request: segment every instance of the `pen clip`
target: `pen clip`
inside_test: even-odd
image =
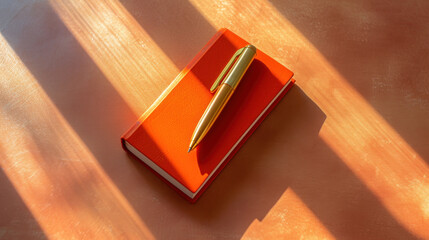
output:
[[[220,75],[219,75],[210,89],[211,94],[212,93],[216,91],[221,82],[221,81],[229,71],[231,67],[234,63],[237,57],[239,57],[242,52],[244,51],[244,47],[239,49],[234,53],[234,54],[222,71]]]

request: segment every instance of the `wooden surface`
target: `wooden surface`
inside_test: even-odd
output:
[[[0,4],[0,204],[0,239],[329,239],[429,239],[429,147],[429,14],[429,2],[424,0],[410,1],[278,1],[179,1],[99,0],[25,1],[3,0]],[[157,97],[220,27],[227,27],[295,72],[297,83],[244,146],[198,202],[194,205],[189,204],[141,165],[127,156],[120,147],[119,137]]]

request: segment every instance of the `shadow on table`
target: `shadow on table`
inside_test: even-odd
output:
[[[215,33],[217,31],[195,7],[190,2],[185,0],[165,1],[148,0],[144,1],[134,0],[120,1],[139,23],[142,27],[180,70],[184,68],[188,63]]]
[[[7,176],[2,168],[0,166],[0,191],[1,195],[0,200],[0,210],[0,239],[47,239],[43,231],[37,221],[32,214]],[[1,145],[0,148],[0,159],[7,162],[7,157]]]
[[[1,205],[6,207],[0,208],[0,239],[47,239],[43,231],[39,225],[37,221],[33,216],[17,192],[14,187],[10,182],[8,178],[0,168],[0,179]]]
[[[289,208],[281,202],[281,197],[288,188],[294,191],[303,202],[315,215],[332,235],[337,238],[378,239],[384,238],[395,239],[414,239],[386,210],[382,204],[331,150],[319,137],[318,133],[325,119],[325,115],[305,94],[298,86],[294,86],[256,131],[194,206],[188,203],[159,181],[154,181],[151,187],[160,192],[157,200],[166,210],[162,212],[168,218],[169,214],[181,216],[185,219],[198,222],[201,228],[189,228],[189,235],[200,237],[241,238],[255,218],[262,222],[276,204],[281,208]],[[171,237],[170,233],[162,230],[156,231],[162,223],[159,219],[147,217],[141,211],[141,215],[156,237],[164,238]],[[142,177],[152,179],[147,170],[142,170]],[[185,223],[174,223],[179,228],[186,227]],[[388,227],[389,231],[379,227],[382,225]],[[139,168],[140,163],[136,162],[136,167]]]
[[[399,225],[378,200],[327,146],[319,137],[318,133],[326,116],[298,86],[293,87],[232,160],[195,205],[189,204],[136,161],[123,161],[125,154],[120,147],[119,137],[136,118],[130,109],[74,38],[49,6],[38,3],[37,7],[24,9],[5,29],[2,34],[37,80],[62,114],[92,153],[108,175],[130,203],[151,232],[157,238],[173,238],[178,233],[187,233],[194,238],[240,238],[255,219],[262,221],[276,204],[283,208],[287,208],[280,200],[287,189],[291,188],[322,223],[335,237],[409,239],[413,237],[403,227]],[[380,225],[387,226],[389,230],[379,229]],[[34,139],[41,145],[42,139]]]
[[[429,110],[429,97],[428,90],[429,82],[428,61],[429,36],[427,29],[427,13],[429,9],[429,1],[379,1],[375,2],[370,0],[345,2],[323,2],[312,0],[298,1],[288,1],[270,0],[280,13],[315,46],[332,65],[402,137],[421,157],[425,161],[429,164],[429,151],[427,147]]]

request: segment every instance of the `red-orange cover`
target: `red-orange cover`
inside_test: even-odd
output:
[[[236,51],[249,43],[227,29],[221,29],[215,35],[170,85],[149,109],[142,115],[134,126],[121,137],[123,148],[145,163],[149,168],[183,196],[191,202],[195,202],[211,182],[266,116],[294,83],[292,72],[259,50],[232,97],[211,129],[194,151],[187,152],[192,134],[199,120],[213,95],[209,90],[212,84]]]

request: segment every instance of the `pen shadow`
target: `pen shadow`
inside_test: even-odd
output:
[[[223,121],[216,121],[212,127],[197,148],[196,148],[201,174],[210,173],[212,168],[205,161],[207,157],[216,154],[220,146],[224,144],[223,139],[226,139],[231,132],[235,130],[240,124],[238,116],[245,115],[247,110],[243,108],[244,104],[252,105],[252,103],[259,100],[257,96],[254,95],[252,89],[258,88],[256,81],[252,81],[252,79],[273,79],[274,76],[264,63],[257,59],[254,60],[249,67],[239,85],[222,111],[218,118]],[[277,81],[272,81],[278,84],[275,88],[279,88],[281,84]],[[235,151],[230,154],[234,155]],[[238,142],[237,138],[234,142]]]
[[[186,67],[186,69],[189,69],[196,78],[199,79],[201,84],[208,90],[209,90],[217,78],[221,73],[234,54],[237,50],[237,46],[233,46],[235,45],[226,37],[217,39],[217,45],[222,45],[222,54],[216,51],[206,51],[212,44],[208,43],[200,50],[205,53],[198,59],[192,59],[190,63]],[[207,39],[211,39],[207,37],[206,41],[207,43]],[[257,59],[253,60],[257,62]]]

